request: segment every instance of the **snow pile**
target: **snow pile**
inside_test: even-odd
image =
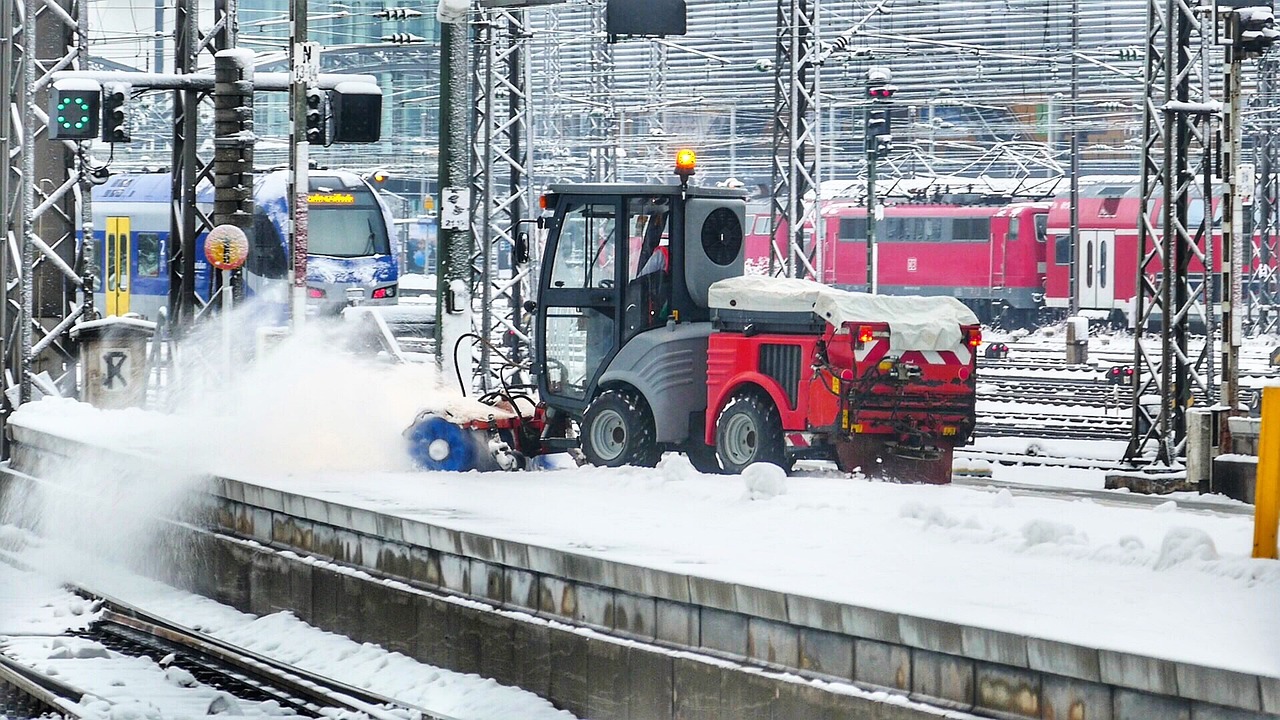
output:
[[[1068,524],[1042,519],[1035,519],[1022,527],[1022,536],[1026,547],[1033,547],[1046,544],[1088,546],[1089,542],[1087,536],[1080,532],[1074,527]]]
[[[961,526],[961,521],[957,518],[936,505],[913,502],[902,506],[899,511],[899,516],[907,519],[920,520],[924,529],[935,528],[941,528],[946,529]]]
[[[678,482],[698,477],[700,474],[685,455],[676,453],[667,453],[659,460],[658,467],[664,480],[668,482]],[[571,469],[577,465],[563,466],[558,469]]]
[[[1220,559],[1211,537],[1202,530],[1186,527],[1176,527],[1169,530],[1165,536],[1158,557],[1155,562],[1154,569],[1163,570],[1193,561],[1215,561]]]
[[[992,507],[997,508],[1012,508],[1014,505],[1014,498],[1012,493],[1008,488],[1003,488],[994,496],[992,503]]]
[[[787,493],[787,472],[780,467],[771,463],[757,462],[745,468],[741,475],[749,499],[754,500],[770,499]]]
[[[76,638],[56,638],[51,645],[51,650],[47,656],[48,659],[69,659],[108,658],[109,654],[106,648],[99,643],[93,641]]]

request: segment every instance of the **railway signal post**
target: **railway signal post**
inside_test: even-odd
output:
[[[867,243],[866,247],[867,293],[878,293],[876,236],[877,204],[875,185],[878,155],[891,149],[891,115],[888,103],[897,88],[890,84],[891,72],[887,67],[871,67],[867,74],[867,91],[868,105],[865,116],[864,134],[867,157]]]
[[[1244,240],[1242,230],[1244,216],[1242,198],[1253,190],[1247,186],[1240,165],[1242,150],[1242,109],[1241,102],[1242,64],[1244,59],[1263,55],[1280,35],[1275,28],[1271,0],[1236,8],[1225,14],[1226,36],[1226,58],[1223,87],[1226,100],[1223,121],[1224,134],[1222,168],[1225,187],[1223,201],[1223,282],[1222,376],[1220,402],[1230,408],[1231,414],[1237,412],[1239,403],[1238,390],[1239,356],[1245,313],[1243,283]],[[1227,424],[1223,423],[1223,441],[1230,440]]]

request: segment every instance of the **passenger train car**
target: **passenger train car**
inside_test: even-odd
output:
[[[390,215],[371,187],[359,176],[342,170],[315,170],[310,175],[309,197],[307,287],[309,312],[334,313],[355,299],[368,304],[395,304],[398,292],[398,268],[389,237]],[[93,215],[101,277],[94,301],[108,316],[133,312],[153,320],[168,303],[169,284],[171,187],[169,174],[120,174],[93,189]],[[255,210],[249,255],[243,271],[247,294],[265,299],[282,312],[287,303],[289,262],[287,250],[288,209],[285,170],[261,174],[255,180]],[[196,289],[201,298],[209,299],[213,277],[204,255],[202,234],[196,242]],[[203,212],[211,212],[212,188],[202,187],[197,198]]]
[[[970,306],[982,321],[1024,326],[1055,316],[1063,316],[1072,305],[1070,278],[1073,266],[1077,274],[1075,304],[1084,314],[1132,327],[1136,305],[1140,198],[1137,184],[1126,179],[1102,178],[1081,183],[1078,210],[1079,237],[1073,253],[1070,237],[1070,199],[1064,193],[1047,202],[988,204],[969,202],[902,202],[887,205],[876,227],[879,291],[887,294],[950,295]],[[824,201],[821,214],[825,228],[824,279],[830,285],[853,290],[866,290],[866,207],[858,200],[834,199]],[[763,203],[749,207],[750,222],[746,239],[749,272],[769,272],[769,207]],[[1212,271],[1220,272],[1222,255],[1221,212],[1217,202],[1212,202]],[[1194,232],[1203,220],[1204,204],[1195,191],[1188,207],[1188,226]],[[1185,268],[1191,286],[1199,286],[1205,275],[1204,262],[1193,256]],[[1243,225],[1246,233],[1253,233],[1247,206]],[[1256,271],[1262,259],[1248,258],[1246,267]],[[1160,218],[1161,200],[1152,205],[1152,218]],[[806,244],[813,245],[813,228],[806,228]],[[785,225],[777,231],[785,248]],[[1147,271],[1161,272],[1157,261]]]
[[[1079,240],[1073,257],[1070,245],[1070,203],[1068,198],[1056,198],[1049,215],[1050,259],[1046,271],[1046,307],[1066,309],[1070,304],[1070,274],[1072,265],[1076,266],[1078,307],[1083,311],[1107,315],[1117,322],[1123,319],[1132,325],[1137,291],[1137,262],[1141,202],[1138,186],[1126,183],[1103,184],[1081,189],[1078,208]],[[1221,271],[1222,244],[1220,208],[1214,203],[1213,225],[1213,272]],[[1196,200],[1188,205],[1188,226],[1194,232],[1203,219],[1203,202]],[[1204,263],[1192,257],[1187,269],[1188,279],[1194,287],[1204,278]],[[1162,202],[1158,200],[1153,203],[1152,217],[1158,219]],[[1160,271],[1159,261],[1150,266],[1152,271]],[[1248,231],[1252,225],[1246,219],[1245,227]]]

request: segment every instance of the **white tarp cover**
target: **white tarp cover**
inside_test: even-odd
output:
[[[752,312],[813,312],[835,327],[850,322],[889,323],[890,343],[893,350],[951,350],[962,342],[960,326],[979,324],[971,310],[954,298],[942,296],[935,297],[874,295],[840,290],[809,280],[752,275],[716,281],[709,289],[709,305],[714,308]]]

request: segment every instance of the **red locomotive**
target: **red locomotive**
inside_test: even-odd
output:
[[[1140,198],[1137,184],[1127,179],[1081,183],[1078,208],[1079,240],[1073,254],[1070,242],[1070,200],[1065,194],[1048,201],[985,204],[980,196],[942,196],[931,202],[898,201],[886,205],[876,227],[879,292],[896,295],[948,295],[959,299],[975,311],[981,322],[1028,326],[1047,316],[1062,316],[1071,305],[1070,276],[1073,265],[1077,270],[1076,301],[1080,311],[1121,324],[1132,325],[1135,306]],[[866,288],[866,207],[859,199],[824,200],[822,211],[824,234],[823,280],[832,286],[857,290]],[[768,206],[754,207],[747,238],[748,270],[768,272],[769,222]],[[1214,271],[1221,269],[1220,212],[1215,212],[1213,243]],[[1194,230],[1202,220],[1202,203],[1190,203],[1188,225]],[[1203,263],[1193,258],[1188,269],[1193,284],[1205,273]],[[1159,217],[1160,201],[1154,202],[1153,217]],[[785,225],[777,232],[785,248]],[[812,243],[812,228],[806,228],[807,241]]]
[[[1050,205],[1046,202],[1023,202],[1010,204],[908,203],[888,205],[876,226],[879,292],[894,295],[953,296],[972,308],[982,322],[1006,321],[1024,325],[1034,322],[1044,305],[1044,269],[1046,261],[1046,230]],[[866,289],[866,207],[855,200],[836,199],[824,203],[822,213],[825,235],[824,282],[840,288],[856,290]],[[767,271],[769,214],[760,211],[754,217],[748,242],[749,266],[755,271]]]

